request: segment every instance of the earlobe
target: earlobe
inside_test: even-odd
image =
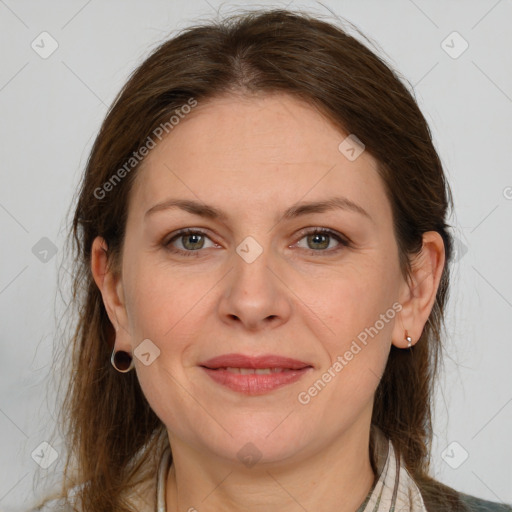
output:
[[[409,344],[414,345],[419,339],[434,305],[445,262],[444,243],[440,234],[434,231],[430,231],[423,234],[423,244],[422,249],[411,264],[411,282],[404,282],[401,297],[402,310],[400,312],[399,320],[395,324],[393,331],[393,344],[399,348],[408,348]]]

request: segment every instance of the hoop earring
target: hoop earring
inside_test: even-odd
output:
[[[412,338],[408,335],[408,331],[406,330],[405,329],[405,333],[404,337],[408,344],[407,348],[411,348],[412,344]]]
[[[116,352],[114,348],[111,355],[111,364],[118,372],[123,373],[127,373],[132,370],[134,366],[134,362],[132,356],[128,352],[120,350]]]

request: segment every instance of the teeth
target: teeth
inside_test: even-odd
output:
[[[270,374],[271,373],[271,369],[269,368],[265,368],[267,369],[257,369],[255,370],[255,374],[262,375],[266,374]]]
[[[277,368],[252,369],[248,368],[240,368],[228,367],[224,369],[228,371],[228,372],[235,373],[243,375],[248,375],[252,374],[263,375],[282,372],[289,371],[289,369]]]

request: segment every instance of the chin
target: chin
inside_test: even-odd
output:
[[[308,452],[307,447],[311,445],[315,434],[304,429],[304,424],[296,418],[292,419],[293,413],[286,419],[286,414],[274,415],[268,415],[264,418],[259,419],[257,414],[247,415],[230,422],[228,429],[232,437],[228,433],[217,438],[214,446],[210,446],[211,451],[224,458],[245,464],[248,468],[256,464],[274,464],[286,461],[294,457],[299,453]],[[212,437],[204,440],[208,443],[212,441]]]

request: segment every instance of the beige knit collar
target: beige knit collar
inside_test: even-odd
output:
[[[372,425],[371,434],[374,441],[374,457],[377,467],[376,481],[365,501],[357,512],[427,512],[420,490],[405,467],[403,460],[398,460],[392,443],[376,425]]]

